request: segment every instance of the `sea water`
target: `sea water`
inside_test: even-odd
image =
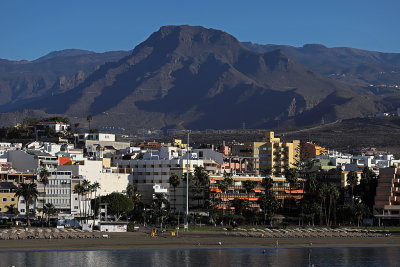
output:
[[[38,251],[0,252],[0,266],[116,266],[120,267],[127,266],[247,266],[329,266],[400,266],[400,247],[379,247],[375,248],[296,248],[262,249],[151,249],[119,250],[71,251]]]

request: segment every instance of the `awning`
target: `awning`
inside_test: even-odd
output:
[[[215,188],[211,188],[210,191],[214,191],[215,192],[220,193],[223,191],[221,189]]]
[[[304,190],[290,190],[292,191],[288,190],[285,190],[285,193],[290,194],[290,193],[294,194],[292,193],[296,194],[300,194],[304,193]]]

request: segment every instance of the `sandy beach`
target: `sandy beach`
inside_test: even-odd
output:
[[[197,248],[275,248],[277,243],[279,248],[293,248],[310,247],[311,242],[313,247],[381,247],[400,246],[400,235],[393,235],[389,237],[328,237],[310,238],[306,237],[302,238],[272,238],[244,237],[228,236],[226,232],[204,231],[191,231],[189,232],[181,232],[175,237],[165,234],[164,236],[150,237],[148,233],[141,232],[115,233],[108,233],[110,238],[72,239],[60,239],[56,240],[42,239],[14,240],[0,240],[0,251],[53,250],[87,250],[110,249],[164,249]]]

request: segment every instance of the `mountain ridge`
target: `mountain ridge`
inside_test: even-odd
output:
[[[207,129],[240,128],[244,121],[249,128],[263,128],[272,127],[278,124],[296,126],[326,122],[355,117],[364,117],[393,108],[399,103],[399,98],[391,92],[379,95],[355,82],[351,83],[330,77],[322,71],[303,64],[296,59],[299,54],[306,58],[305,52],[290,48],[298,54],[288,56],[284,47],[260,47],[269,50],[262,53],[248,47],[233,36],[222,31],[198,26],[180,25],[182,26],[163,26],[138,45],[129,53],[115,61],[105,63],[89,74],[74,75],[76,81],[57,80],[58,85],[53,94],[42,95],[40,99],[32,99],[13,109],[12,105],[0,108],[4,112],[10,112],[21,109],[41,110],[51,114],[61,114],[73,117],[85,118],[90,114],[94,116],[93,126],[122,126],[128,129],[165,129],[176,128]],[[330,48],[320,45],[305,45],[305,49],[307,53],[325,52]]]
[[[320,44],[306,44],[301,47],[297,47],[286,45],[276,45],[272,44],[262,45],[249,42],[242,42],[246,47],[254,51],[261,52],[265,52],[280,49],[288,55],[292,57],[302,64],[318,72],[323,75],[355,85],[360,86],[367,86],[371,85],[378,86],[382,84],[386,84],[391,85],[390,82],[400,84],[400,53],[389,53],[364,50],[355,48],[343,47],[335,47],[329,48]]]

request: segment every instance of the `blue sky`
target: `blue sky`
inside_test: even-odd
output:
[[[274,0],[254,1],[227,1],[223,0],[181,1],[149,0],[145,1],[125,0],[118,1],[72,0],[67,1],[45,0],[34,1],[30,0],[0,0],[0,58],[17,60],[24,59],[32,60],[55,50],[74,48],[85,49],[100,52],[114,50],[126,50],[131,49],[144,40],[152,33],[164,25],[178,25],[182,24],[197,25],[223,30],[233,35],[241,41],[250,41],[263,44],[272,43],[299,46],[308,43],[320,43],[329,47],[344,46],[387,52],[400,52],[400,19],[398,15],[400,8],[400,1],[355,1],[350,0],[322,1],[305,0],[283,1]]]

